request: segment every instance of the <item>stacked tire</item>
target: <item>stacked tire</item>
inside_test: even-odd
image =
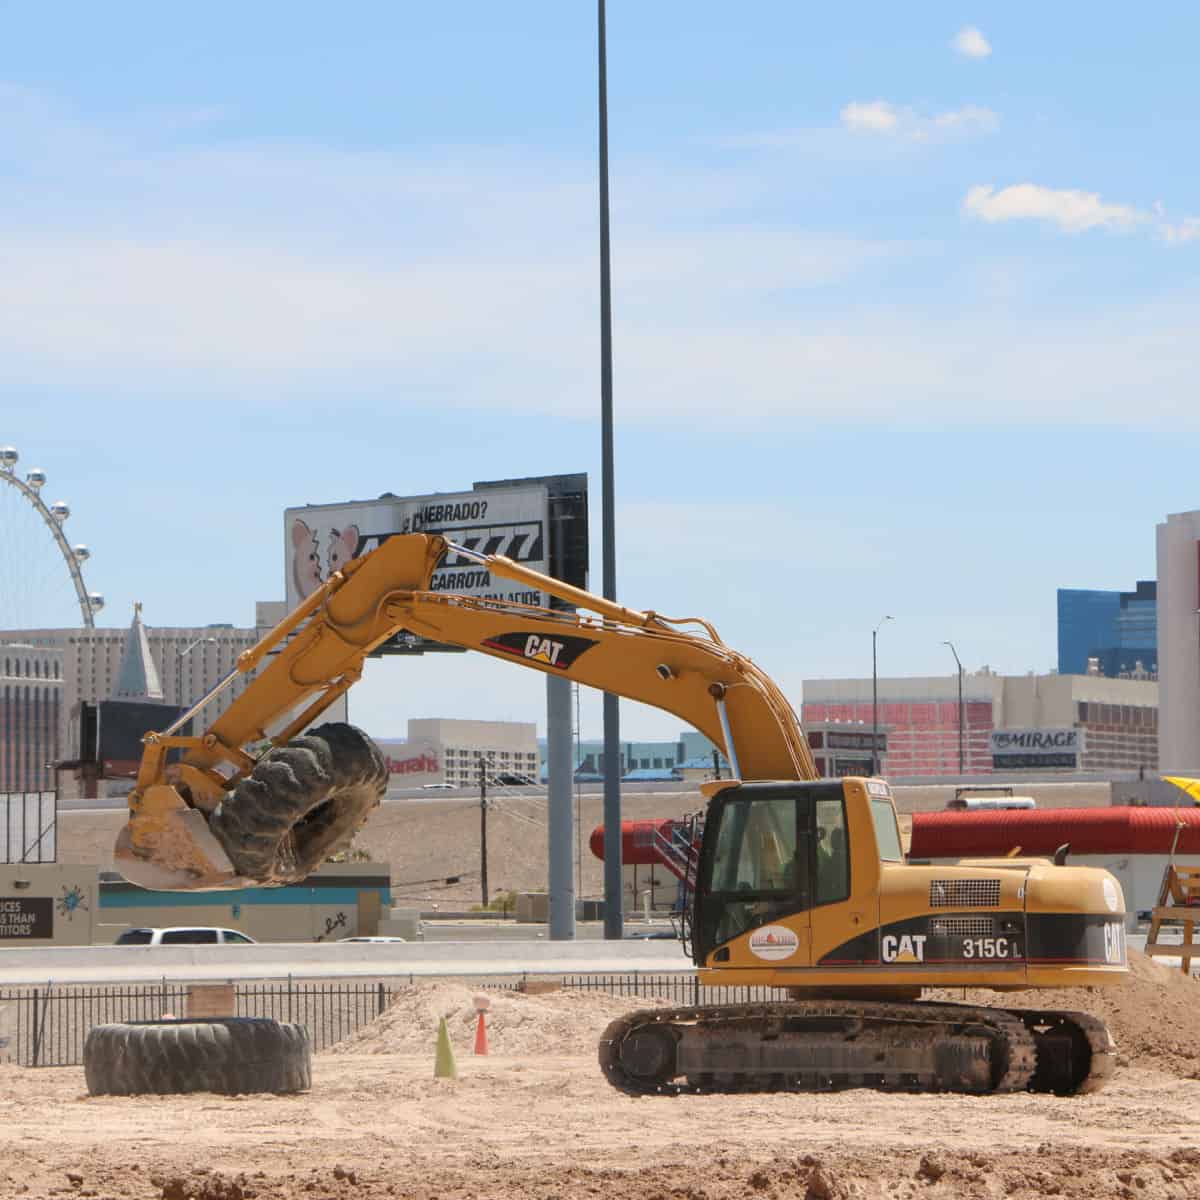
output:
[[[117,1023],[95,1026],[87,1034],[82,1052],[87,1086],[91,1095],[162,1095],[208,1092],[229,1095],[253,1093],[291,1094],[311,1089],[311,1043],[306,1029],[299,1024],[247,1017]]]

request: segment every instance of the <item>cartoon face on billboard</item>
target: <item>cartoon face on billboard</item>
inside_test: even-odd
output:
[[[304,600],[356,555],[360,540],[358,528],[352,524],[343,529],[311,527],[302,519],[297,518],[292,521],[289,533],[290,578],[297,597]]]
[[[356,526],[352,525],[343,530],[331,529],[328,534],[327,563],[327,578],[340,569],[348,561],[355,556],[359,540],[359,532]]]

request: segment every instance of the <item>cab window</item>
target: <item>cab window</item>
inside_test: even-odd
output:
[[[197,928],[165,931],[161,937],[160,944],[164,945],[177,944],[216,944],[218,940],[217,930]]]
[[[904,857],[895,810],[889,801],[873,798],[870,803],[880,860],[891,862],[904,862]]]
[[[702,938],[707,945],[719,945],[751,929],[811,907],[811,873],[809,824],[811,809],[806,801],[791,796],[729,802],[722,810],[711,868],[711,892],[705,904]]]
[[[848,899],[850,892],[849,849],[844,802],[838,799],[818,799],[815,806],[816,828],[816,868],[815,905],[821,905]]]
[[[737,804],[726,810],[719,833],[713,872],[714,887],[718,890],[728,892],[741,891],[791,894],[799,890],[802,876],[807,874],[797,856],[797,834],[796,801],[790,798],[766,799]]]
[[[225,931],[223,937],[224,943],[241,944],[252,944],[252,939],[242,934],[235,931]]]

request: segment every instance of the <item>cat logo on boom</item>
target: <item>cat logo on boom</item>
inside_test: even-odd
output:
[[[527,632],[511,632],[497,635],[483,640],[482,647],[517,657],[534,664],[566,670],[587,650],[596,644],[596,640],[566,635],[555,638]]]
[[[524,656],[529,659],[551,665],[557,665],[558,659],[564,647],[562,642],[549,638],[543,638],[536,635],[529,635],[526,641]]]

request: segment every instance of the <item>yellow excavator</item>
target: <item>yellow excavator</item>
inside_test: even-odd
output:
[[[601,1069],[614,1087],[632,1094],[784,1089],[808,1091],[858,1086],[919,1091],[1079,1093],[1098,1089],[1115,1066],[1115,1048],[1103,1023],[1087,1014],[920,1001],[923,988],[984,988],[1002,991],[1117,985],[1127,976],[1124,895],[1109,872],[1038,858],[979,859],[944,866],[906,861],[890,789],[882,778],[819,779],[794,710],[772,680],[699,618],[673,619],[621,606],[497,556],[477,554],[435,535],[397,535],[347,563],[240,660],[236,671],[166,731],[149,733],[114,859],[124,877],[149,889],[211,890],[299,881],[350,839],[386,790],[387,770],[372,741],[351,725],[312,723],[359,678],[365,657],[398,631],[474,650],[653,705],[686,720],[724,750],[734,778],[706,784],[707,807],[697,844],[684,930],[701,984],[781,988],[778,1002],[648,1009],[613,1021],[598,1046]],[[497,575],[529,584],[577,610],[552,609],[430,590],[433,573],[449,549]],[[239,673],[255,675],[236,701],[201,735],[180,733]]]

